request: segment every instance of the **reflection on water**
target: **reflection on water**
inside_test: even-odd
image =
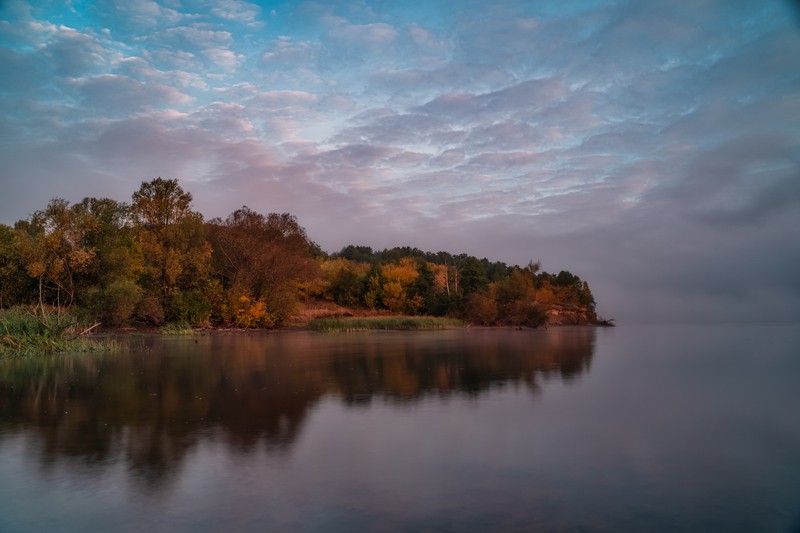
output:
[[[227,334],[180,338],[151,336],[127,337],[127,351],[107,356],[73,356],[0,361],[0,531],[610,531],[796,531],[800,523],[800,387],[800,329],[795,327],[740,325],[499,330],[350,334],[283,333]]]
[[[20,431],[36,434],[42,464],[70,457],[101,464],[121,452],[138,478],[155,487],[179,465],[183,456],[198,440],[212,433],[223,436],[231,449],[244,452],[261,445],[273,453],[285,453],[295,441],[310,408],[326,395],[338,396],[346,405],[366,405],[376,396],[395,402],[418,402],[431,395],[478,395],[493,387],[517,384],[538,393],[540,381],[555,377],[568,381],[588,370],[592,357],[595,329],[579,328],[547,331],[505,331],[501,336],[492,331],[335,335],[295,332],[272,334],[218,334],[191,338],[130,337],[130,350],[109,356],[83,355],[5,361],[0,364],[0,437]]]

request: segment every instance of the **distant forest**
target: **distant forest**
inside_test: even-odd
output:
[[[408,246],[376,251],[366,246],[348,246],[330,255],[310,240],[294,216],[286,213],[264,215],[243,206],[224,219],[206,220],[192,208],[192,196],[175,181],[158,178],[141,184],[128,204],[109,199],[87,198],[73,205],[62,199],[52,199],[46,208],[11,226],[0,225],[0,308],[26,305],[69,310],[109,327],[133,326],[146,327],[177,323],[199,326],[266,328],[287,324],[304,308],[323,303],[349,311],[417,315],[450,316],[483,325],[541,325],[552,308],[578,308],[594,320],[595,301],[587,282],[567,271],[552,274],[542,271],[537,261],[521,266],[445,252],[429,253]]]

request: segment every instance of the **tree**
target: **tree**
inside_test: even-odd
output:
[[[364,295],[364,303],[371,309],[375,309],[383,303],[382,298],[382,288],[384,281],[379,265],[373,264],[367,276],[367,278]]]
[[[364,289],[365,281],[355,269],[344,267],[338,269],[335,275],[330,281],[329,291],[335,303],[339,305],[350,307],[355,307],[360,303]]]
[[[488,285],[488,281],[484,267],[480,261],[474,257],[470,256],[463,260],[460,271],[460,280],[461,290],[464,296],[466,296],[476,291],[484,288]]]
[[[375,254],[370,246],[362,246],[348,245],[341,250],[336,256],[353,261],[369,263],[375,259]]]
[[[92,230],[86,234],[87,241],[95,250],[96,260],[83,277],[81,295],[78,301],[92,316],[102,321],[103,325],[120,326],[128,323],[142,296],[142,290],[136,281],[143,271],[143,260],[141,252],[135,242],[128,215],[128,207],[124,204],[108,198],[84,198],[80,205],[95,221]]]
[[[417,268],[417,261],[411,257],[404,257],[397,262],[385,265],[380,269],[383,278],[382,293],[382,302],[387,308],[396,313],[416,314],[424,302],[424,297],[418,294],[412,294],[412,286],[419,276]]]
[[[567,271],[560,271],[558,275],[556,276],[555,283],[560,286],[565,286],[576,285],[580,282],[580,278]]]
[[[223,288],[237,301],[244,295],[250,301],[262,302],[274,323],[279,323],[287,319],[297,302],[297,284],[313,277],[319,269],[313,258],[314,247],[307,237],[305,231],[289,213],[262,215],[245,206],[226,217],[225,221],[215,219],[209,225],[209,234],[214,249],[213,256],[214,265],[221,276]]]
[[[89,244],[88,235],[96,225],[96,220],[79,204],[71,207],[66,200],[57,198],[50,201],[46,209],[35,212],[28,221],[21,221],[16,224],[17,236],[16,244],[27,273],[38,280],[40,305],[49,304],[68,307],[75,301],[77,275],[90,269],[95,260],[95,248]]]
[[[498,317],[498,311],[496,303],[490,291],[475,291],[467,297],[464,312],[465,319],[469,322],[482,325],[493,325],[496,321]]]
[[[157,178],[149,182],[143,182],[138,191],[133,194],[130,214],[134,227],[135,241],[143,254],[144,264],[140,278],[142,287],[148,295],[156,297],[164,308],[166,320],[187,320],[198,323],[210,309],[210,302],[204,302],[203,290],[210,280],[212,248],[205,238],[202,215],[191,209],[192,196],[181,188],[176,180]]]
[[[420,301],[417,311],[422,314],[432,314],[437,309],[436,292],[436,282],[434,272],[428,262],[422,259],[416,259],[416,268],[418,275],[409,288],[409,296],[412,301]]]
[[[17,237],[17,230],[5,225],[0,224],[0,309],[23,303],[30,303],[36,300],[36,285],[32,279],[25,270],[16,241]]]
[[[130,214],[135,225],[154,232],[162,232],[166,228],[184,221],[188,218],[193,218],[199,215],[191,210],[192,195],[181,188],[176,179],[166,180],[159,177],[148,182],[142,182],[139,190],[132,195],[133,202],[131,206]]]

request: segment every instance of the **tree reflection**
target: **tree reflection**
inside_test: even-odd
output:
[[[308,333],[215,335],[193,338],[144,337],[131,339],[131,351],[107,356],[63,356],[2,361],[0,365],[0,436],[21,432],[36,435],[42,465],[72,459],[94,463],[109,461],[121,454],[137,478],[151,487],[165,484],[178,470],[188,451],[204,438],[223,438],[230,448],[244,454],[260,448],[279,455],[289,453],[311,409],[324,395],[336,396],[348,405],[367,405],[377,397],[396,403],[412,404],[440,396],[461,395],[476,397],[493,388],[511,384],[539,392],[543,381],[555,378],[568,381],[588,371],[593,355],[595,332],[592,328],[567,328],[544,331],[458,331],[426,335],[400,334],[329,335]]]
[[[469,332],[468,342],[415,342],[413,337],[406,342],[397,343],[392,336],[385,342],[375,342],[365,349],[331,356],[328,366],[338,394],[348,403],[365,403],[379,394],[395,401],[416,401],[431,395],[459,393],[475,396],[496,386],[509,383],[527,385],[533,392],[538,390],[540,381],[549,379],[556,375],[568,381],[588,370],[593,353],[595,330],[588,328],[554,329],[541,335],[526,332],[488,330]]]

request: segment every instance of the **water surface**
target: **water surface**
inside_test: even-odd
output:
[[[125,350],[108,356],[76,355],[0,362],[0,531],[88,530],[139,531],[365,531],[796,531],[800,523],[800,356],[800,335],[790,326],[637,326],[611,329],[483,330],[333,334],[298,332],[211,335],[191,337],[134,336],[125,338]]]

